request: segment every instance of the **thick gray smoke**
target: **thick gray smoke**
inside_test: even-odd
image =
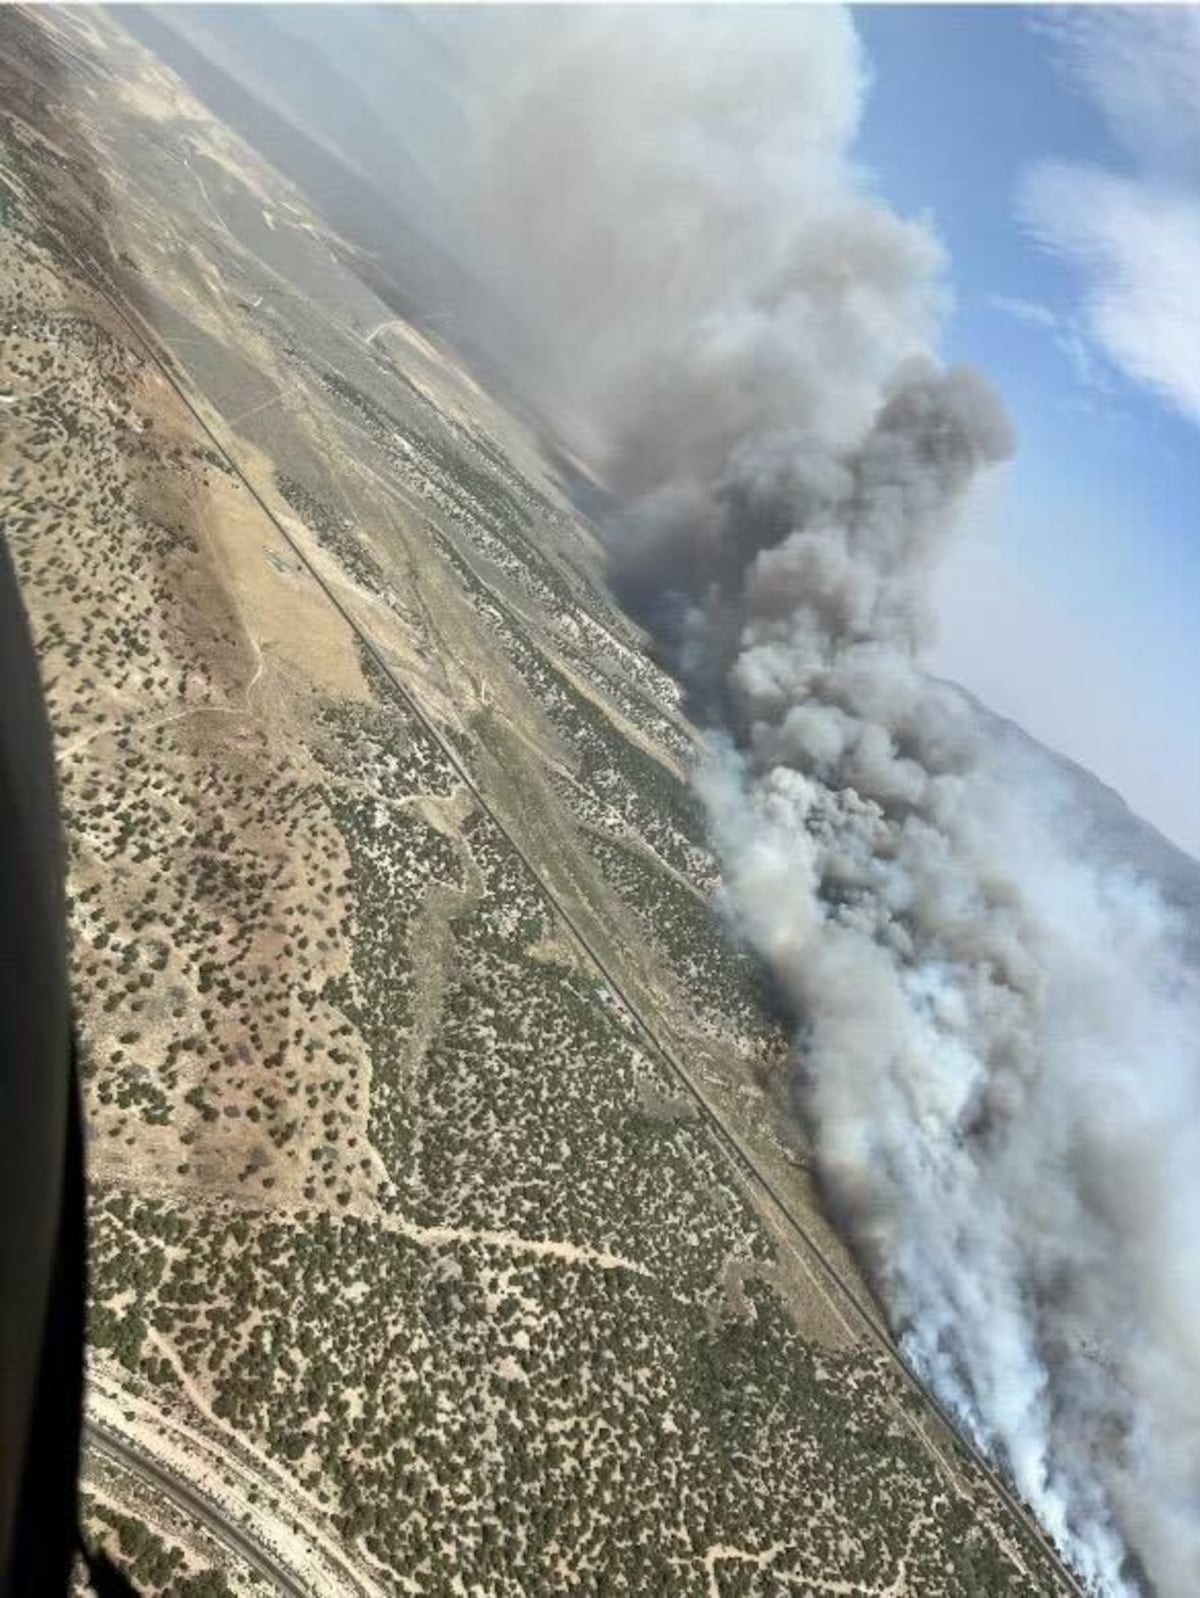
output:
[[[937,243],[874,199],[847,160],[865,82],[855,38],[844,15],[802,8],[775,11],[540,13],[491,23],[477,103],[488,256],[523,325],[522,348],[546,401],[596,453],[623,510],[613,536],[617,579],[665,628],[714,731],[699,780],[722,861],[727,910],[775,970],[797,1013],[795,1083],[834,1203],[863,1251],[911,1361],[1011,1475],[1077,1569],[1104,1595],[1135,1592],[1130,1554],[1162,1598],[1200,1593],[1200,997],[1167,913],[1147,885],[1072,854],[1063,799],[1041,778],[1002,769],[963,697],[920,672],[929,578],[976,476],[1012,449],[1001,406],[977,374],[939,368],[930,353],[943,296]]]

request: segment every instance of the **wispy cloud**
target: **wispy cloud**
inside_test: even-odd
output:
[[[1022,217],[1040,243],[1074,267],[1082,282],[1079,318],[1058,316],[1054,337],[1085,383],[1097,377],[1094,349],[1184,417],[1200,425],[1200,157],[1200,12],[1191,8],[1130,10],[1121,9],[1062,14],[1047,26],[1071,78],[1103,114],[1129,158],[1127,171],[1050,161],[1029,173],[1018,200]]]
[[[993,294],[986,300],[990,308],[1050,337],[1052,344],[1067,363],[1080,387],[1106,396],[1112,391],[1109,379],[1088,341],[1086,330],[1078,319],[1055,310],[1043,303],[1009,295]]]
[[[1065,7],[1036,26],[1050,38],[1058,52],[1067,75],[1103,114],[1112,132],[1134,158],[1147,169],[1188,184],[1200,178],[1200,9],[1193,6]]]
[[[1200,198],[1160,190],[1150,183],[1088,168],[1046,163],[1030,176],[1021,199],[1025,218],[1041,241],[1077,267],[1083,279],[1082,318],[1088,337],[1130,378],[1150,389],[1180,413],[1200,426]]]
[[[1027,325],[1052,331],[1056,330],[1061,322],[1059,316],[1046,305],[1023,298],[997,294],[988,296],[987,303],[991,308]]]

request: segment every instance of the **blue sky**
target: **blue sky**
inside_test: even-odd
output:
[[[942,588],[942,640],[933,663],[1119,789],[1133,807],[1194,854],[1200,849],[1200,10],[1048,13],[1023,8],[879,7],[854,12],[873,75],[857,155],[888,202],[906,214],[928,214],[948,251],[954,301],[942,352],[984,368],[1005,397],[1019,436],[1018,457],[974,510],[972,535],[947,568]]]

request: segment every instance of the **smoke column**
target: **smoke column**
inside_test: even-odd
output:
[[[1003,768],[963,696],[921,674],[930,576],[975,480],[1013,448],[1001,405],[978,374],[940,368],[931,354],[945,302],[940,248],[927,229],[891,214],[849,162],[866,77],[849,19],[828,9],[504,13],[479,24],[474,101],[477,243],[514,316],[491,331],[601,466],[622,510],[611,531],[615,581],[669,643],[712,735],[698,778],[723,866],[725,909],[775,972],[795,1007],[794,1083],[834,1208],[862,1251],[909,1360],[1013,1478],[1068,1558],[1099,1594],[1193,1598],[1200,1587],[1200,994],[1167,911],[1144,882],[1072,852],[1065,801],[1046,775]]]

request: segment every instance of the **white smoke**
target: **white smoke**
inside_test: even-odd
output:
[[[836,1212],[853,1231],[911,1361],[1013,1478],[1079,1572],[1104,1595],[1134,1593],[1143,1577],[1164,1598],[1200,1593],[1200,1164],[1200,990],[1177,952],[1177,927],[1147,884],[1072,853],[1065,804],[1046,782],[1003,766],[963,697],[920,672],[930,577],[976,475],[1012,449],[1001,406],[977,374],[939,368],[930,353],[944,299],[937,242],[875,199],[848,160],[866,78],[848,18],[829,9],[597,12],[497,17],[486,28],[476,106],[486,256],[524,331],[514,345],[548,407],[588,435],[623,509],[613,535],[616,579],[668,637],[715,734],[699,781],[723,863],[726,905],[789,993],[798,1019],[795,1086]]]

